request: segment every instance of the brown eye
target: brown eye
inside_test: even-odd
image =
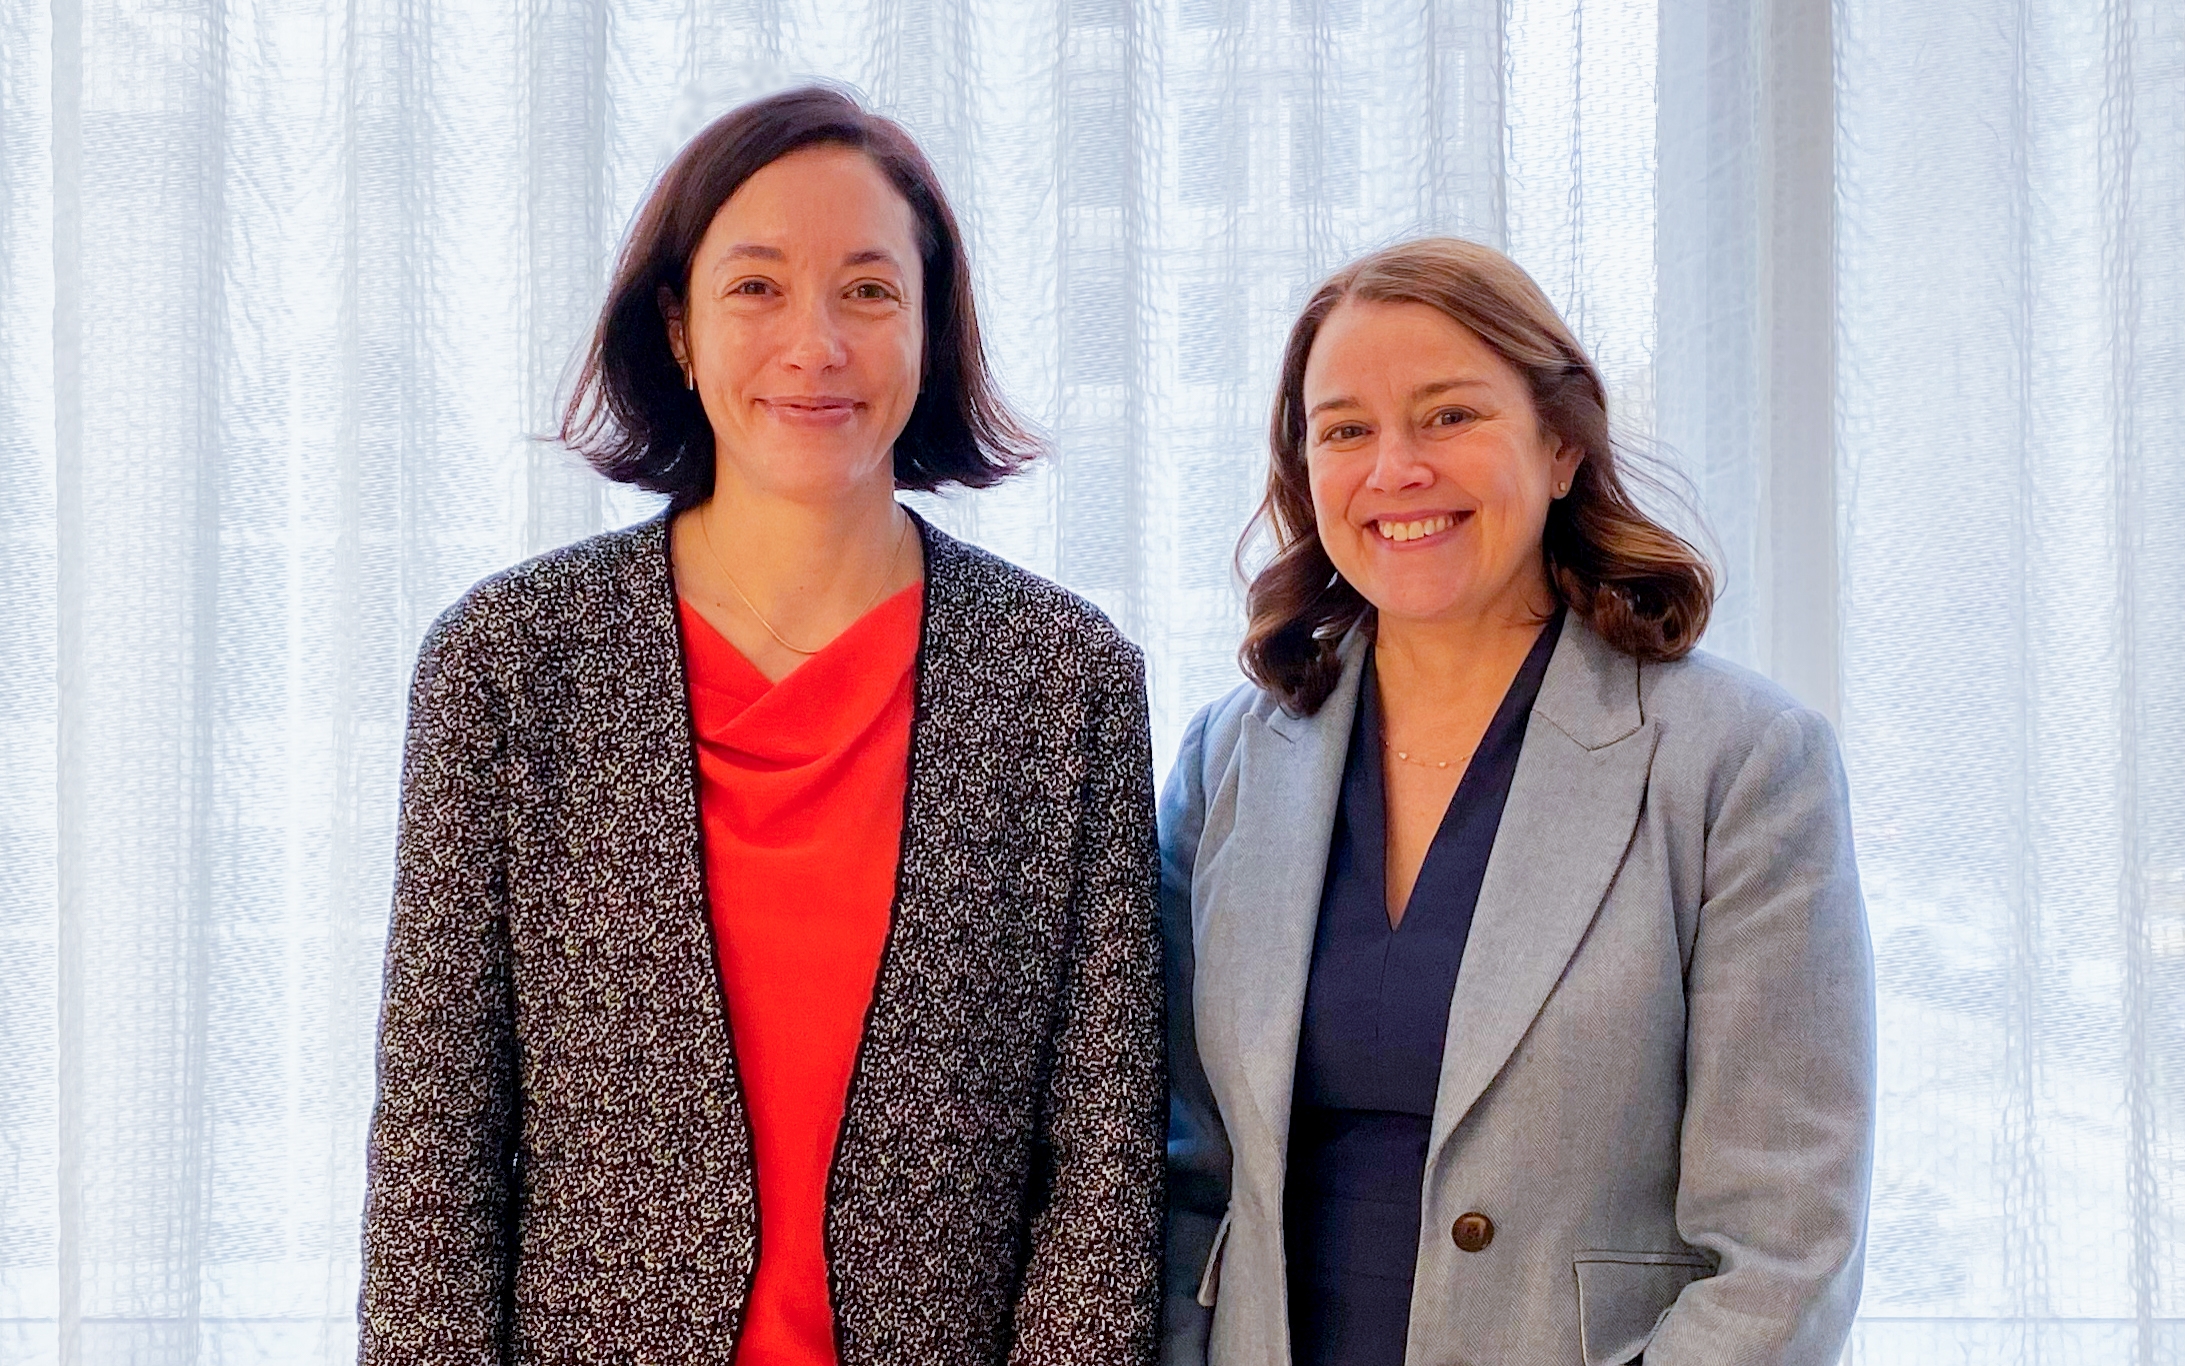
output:
[[[1450,426],[1459,425],[1472,419],[1475,415],[1468,410],[1458,409],[1443,409],[1434,414],[1430,421],[1436,426]]]
[[[852,287],[852,297],[862,301],[878,301],[891,299],[895,297],[892,291],[886,286],[877,282],[865,281]]]
[[[1321,437],[1323,442],[1332,442],[1353,440],[1363,435],[1366,430],[1362,424],[1354,423],[1343,423],[1327,429]]]
[[[762,296],[770,291],[770,283],[763,279],[753,278],[736,282],[728,292],[733,295],[754,296]]]

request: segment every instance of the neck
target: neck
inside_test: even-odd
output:
[[[882,486],[822,504],[759,495],[724,480],[708,502],[676,516],[671,543],[677,590],[769,680],[784,677],[892,592],[900,591],[922,578],[923,562],[908,515],[894,503],[892,486]]]
[[[1544,618],[1553,612],[1553,599],[1542,584],[1537,592],[1519,593],[1488,611],[1452,617],[1427,619],[1380,617],[1375,633],[1375,664],[1382,701],[1391,716],[1467,716],[1494,711],[1538,636]]]
[[[904,514],[886,486],[864,489],[849,497],[823,502],[806,502],[765,495],[724,480],[710,500],[683,514],[700,555],[733,578],[734,586],[778,627],[783,619],[826,615],[870,594],[881,576],[901,569],[890,563],[904,539]]]

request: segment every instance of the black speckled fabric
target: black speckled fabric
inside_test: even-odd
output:
[[[425,638],[412,698],[365,1210],[360,1359],[366,1364],[730,1363],[756,1259],[755,1173],[707,916],[691,729],[664,519],[562,549],[478,585]],[[830,1177],[826,1233],[842,1363],[1138,1363],[1152,1360],[1158,1299],[1164,1088],[1150,760],[1140,656],[1094,608],[1026,572],[923,526],[927,582],[898,896]]]

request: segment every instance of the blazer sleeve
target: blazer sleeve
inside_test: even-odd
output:
[[[395,886],[378,1041],[378,1091],[368,1148],[359,1351],[363,1366],[499,1366],[508,1361],[516,1090],[503,828],[497,778],[508,710],[481,666],[475,639],[457,620],[458,607],[433,628],[422,650],[413,688],[403,769]]]
[[[1075,941],[1068,956],[1039,1134],[1026,1266],[1016,1311],[1016,1337],[1008,1360],[1018,1366],[1086,1366],[1094,1362],[1130,1366],[1153,1359],[1158,1318],[1161,1108],[1163,1093],[1152,783],[1143,668],[1134,651],[1092,711],[1084,743],[1089,757],[1071,896]]]
[[[1762,1363],[1772,1366],[1830,1366],[1849,1333],[1860,1291],[1874,1124],[1876,1081],[1873,963],[1855,864],[1846,786],[1833,735],[1819,715],[1795,709],[1776,715],[1728,785],[1707,834],[1700,913],[1687,972],[1687,1084],[1676,1211],[1681,1236],[1718,1258],[1717,1274],[1690,1284],[1665,1316],[1644,1351],[1649,1366]]]
[[[1212,1315],[1198,1295],[1230,1197],[1231,1155],[1225,1131],[1196,1047],[1194,1009],[1195,964],[1191,886],[1207,805],[1204,774],[1206,733],[1214,707],[1210,705],[1192,719],[1159,806],[1161,927],[1163,939],[1169,1069],[1164,1298],[1161,1360],[1164,1366],[1205,1366]]]

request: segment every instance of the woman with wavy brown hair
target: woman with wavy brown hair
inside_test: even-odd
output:
[[[1259,518],[1275,554],[1251,582],[1243,685],[1191,724],[1160,808],[1172,1074],[1165,1359],[1220,1366],[1542,1363],[1833,1363],[1859,1297],[1874,1097],[1871,965],[1841,769],[1829,724],[1767,682],[1693,649],[1708,619],[1714,576],[1697,550],[1646,515],[1625,487],[1600,376],[1536,284],[1499,252],[1461,241],[1428,238],[1351,264],[1316,290],[1289,337],[1274,407],[1268,489]]]

